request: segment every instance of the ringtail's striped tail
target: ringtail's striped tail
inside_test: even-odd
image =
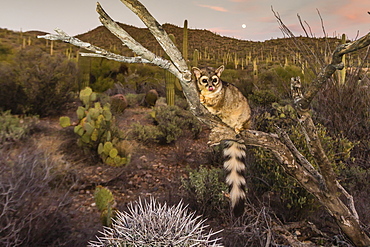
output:
[[[244,212],[244,206],[246,199],[246,180],[244,176],[246,159],[246,148],[245,144],[234,140],[224,140],[222,143],[223,149],[223,153],[224,161],[223,165],[227,173],[226,182],[229,186],[229,193],[231,202],[231,206],[234,214],[237,217],[241,216]]]

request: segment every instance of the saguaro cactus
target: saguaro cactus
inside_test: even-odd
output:
[[[176,78],[173,74],[166,70],[165,72],[166,90],[166,95],[167,105],[172,106],[174,105],[175,99],[175,88]],[[169,34],[169,36],[173,43],[176,44],[175,37],[173,34]]]
[[[257,63],[257,59],[256,57],[253,61],[253,75],[254,81],[257,81],[258,75],[258,68]]]
[[[183,36],[183,56],[186,61],[188,60],[188,21],[186,20],[184,21]]]
[[[199,50],[197,49],[195,49],[193,53],[193,67],[198,67]]]
[[[343,55],[342,58],[342,63],[344,64],[344,68],[341,70],[337,71],[338,74],[339,84],[342,85],[345,83],[346,75],[346,67],[347,69],[346,62],[346,55]],[[342,33],[341,44],[345,44],[346,42],[346,36],[347,35],[343,34]]]

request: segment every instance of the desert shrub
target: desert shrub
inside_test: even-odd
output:
[[[165,143],[170,143],[175,141],[181,136],[185,134],[190,133],[193,138],[197,138],[201,131],[201,124],[191,113],[176,106],[166,106],[164,107],[156,107],[151,114],[154,121],[155,125],[148,126],[144,126],[138,123],[133,125],[133,136],[137,139],[146,143],[152,142]]]
[[[20,117],[15,115],[11,115],[9,110],[4,112],[0,112],[0,146],[9,143],[17,141],[23,138],[29,134],[35,127],[38,122],[38,117],[34,116],[35,117]]]
[[[20,150],[13,160],[0,158],[0,234],[0,246],[59,246],[68,243],[68,218],[63,212],[64,207],[66,206],[69,198],[67,195],[69,189],[66,185],[64,172],[67,168],[51,158],[50,154],[36,151],[33,149]],[[0,153],[2,158],[4,154]]]
[[[249,186],[253,186],[252,192],[259,194],[263,194],[269,191],[272,192],[279,197],[279,206],[283,206],[280,213],[287,219],[300,217],[308,210],[313,210],[317,208],[314,197],[305,190],[291,177],[286,175],[283,168],[277,164],[272,154],[261,148],[253,148],[254,160],[251,164],[250,175],[253,179]],[[301,126],[297,123],[296,116],[294,109],[289,105],[284,106],[274,103],[271,110],[256,118],[256,122],[257,128],[267,132],[274,132],[274,125],[280,126],[288,133],[290,138],[302,154],[315,166],[317,166],[307,147],[305,138],[301,131]],[[336,138],[329,135],[326,128],[319,124],[317,126],[319,138],[320,138],[324,149],[328,158],[331,162],[334,169],[338,175],[342,172],[345,167],[344,163],[350,159],[350,153],[355,144],[345,138]]]
[[[138,123],[134,123],[133,125],[132,123],[133,133],[136,139],[146,144],[153,143],[159,143],[163,138],[164,140],[164,133],[159,130],[158,126],[150,125],[143,125]]]
[[[7,60],[7,59],[13,52],[12,48],[4,44],[0,44],[0,61],[3,60]]]
[[[329,131],[332,135],[343,136],[354,142],[358,142],[358,144],[353,151],[353,156],[357,158],[357,163],[361,163],[362,167],[368,167],[370,158],[370,94],[368,89],[370,86],[369,80],[358,81],[359,76],[358,71],[354,73],[356,74],[348,75],[346,83],[342,85],[338,83],[329,83],[327,87],[318,95],[317,99],[314,103],[315,111],[317,120],[327,127]]]
[[[127,72],[127,67],[123,66],[121,63],[114,61],[101,58],[82,58],[79,62],[81,73],[88,74],[89,78],[89,86],[96,92],[103,92],[113,87],[115,83],[117,83],[119,77]]]
[[[218,239],[212,239],[216,233],[204,230],[208,227],[204,223],[205,221],[201,219],[193,213],[188,212],[187,208],[181,203],[171,207],[166,204],[159,204],[156,200],[144,201],[140,200],[129,204],[128,212],[118,212],[116,219],[113,219],[112,227],[105,227],[101,237],[97,237],[98,240],[89,242],[89,246],[93,247],[108,246],[199,246],[221,246]]]
[[[305,76],[312,78],[308,75],[304,75],[299,67],[293,66],[274,66],[274,67],[267,69],[261,71],[258,76],[258,80],[256,83],[253,93],[257,95],[264,96],[260,94],[262,92],[271,99],[272,94],[277,99],[274,101],[278,102],[277,98],[281,100],[287,99],[291,99],[290,92],[291,92],[290,88],[290,84],[291,78],[299,76],[303,82],[305,80]]]
[[[270,105],[275,102],[279,102],[280,99],[271,91],[269,90],[257,90],[259,91],[254,91],[254,93],[247,98],[254,102],[253,103],[260,105],[267,106],[265,105]]]
[[[327,128],[329,134],[338,138],[346,138],[356,144],[351,151],[351,155],[352,159],[346,162],[346,169],[342,170],[339,177],[343,186],[354,196],[358,210],[361,219],[368,224],[370,221],[370,217],[367,209],[370,202],[370,192],[369,187],[370,175],[369,171],[370,163],[370,92],[369,94],[370,80],[360,73],[361,69],[359,68],[346,74],[346,82],[343,84],[333,81],[327,84],[323,91],[318,94],[314,104],[313,102],[315,113],[314,117]],[[359,81],[360,76],[364,79]]]
[[[56,56],[52,56],[36,48],[24,49],[18,52],[11,63],[1,63],[0,66],[1,75],[0,80],[0,86],[2,90],[0,90],[0,107],[4,110],[11,110],[13,114],[30,114],[44,116],[59,114],[74,97],[74,93],[76,89],[77,72],[77,68],[75,63],[60,55]]]
[[[225,178],[223,169],[217,168],[208,168],[204,166],[201,166],[197,169],[189,169],[189,177],[185,179],[184,177],[182,180],[182,185],[189,195],[189,198],[195,199],[195,204],[197,209],[204,214],[213,214],[217,215],[221,214],[225,214],[228,203],[224,194],[224,193],[228,191],[228,187],[225,182]]]
[[[141,104],[141,102],[143,102],[145,95],[146,94],[129,94],[125,95],[125,96],[128,103],[128,106],[133,107]]]
[[[181,95],[175,95],[175,105],[182,109],[187,110],[188,110],[189,106],[189,105],[186,99],[183,94]]]
[[[174,141],[178,138],[187,130],[189,130],[193,138],[197,138],[200,133],[202,129],[201,124],[195,116],[191,113],[189,111],[183,110],[176,106],[169,106],[165,107],[156,108],[154,118],[163,133],[165,134],[167,143]]]

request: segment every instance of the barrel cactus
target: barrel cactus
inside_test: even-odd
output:
[[[188,209],[184,206],[182,202],[172,207],[165,204],[158,203],[155,199],[152,198],[148,201],[139,199],[139,201],[129,204],[127,212],[117,212],[116,218],[114,219],[111,227],[104,227],[101,237],[97,237],[97,241],[91,241],[88,246],[92,247],[115,246],[222,246],[219,242],[220,238],[214,238],[215,232],[205,230],[208,226],[204,225],[205,220],[200,220],[200,216],[197,216],[193,213],[189,213]]]

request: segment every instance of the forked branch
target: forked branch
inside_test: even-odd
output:
[[[341,228],[354,243],[359,246],[365,246],[370,245],[370,239],[361,229],[352,201],[350,199],[350,209],[341,201],[338,195],[338,191],[347,196],[344,189],[338,186],[335,176],[330,169],[330,165],[319,143],[316,131],[308,110],[312,100],[327,80],[336,70],[342,68],[339,59],[345,54],[370,45],[370,33],[358,41],[338,47],[333,55],[332,63],[325,67],[306,93],[302,93],[299,80],[292,88],[294,93],[294,100],[297,111],[301,116],[301,120],[315,157],[320,167],[321,174],[301,155],[282,130],[279,135],[250,130],[240,133],[241,137],[247,145],[262,147],[270,150],[286,171],[292,176],[308,191],[314,195],[328,210]],[[98,56],[123,62],[142,62],[154,64],[171,72],[179,79],[183,88],[183,92],[189,104],[191,112],[200,120],[212,129],[209,141],[216,143],[223,139],[235,138],[235,131],[228,127],[218,118],[210,114],[199,102],[199,95],[195,85],[191,80],[191,74],[186,63],[180,52],[170,39],[164,29],[138,0],[120,0],[142,20],[170,58],[170,60],[163,59],[145,48],[131,37],[127,32],[114,22],[98,3],[97,10],[101,22],[128,47],[140,57],[129,58],[111,53],[90,44],[68,36],[64,32],[57,30],[58,35],[51,35],[39,36],[42,38],[65,41],[96,53],[84,55]]]

